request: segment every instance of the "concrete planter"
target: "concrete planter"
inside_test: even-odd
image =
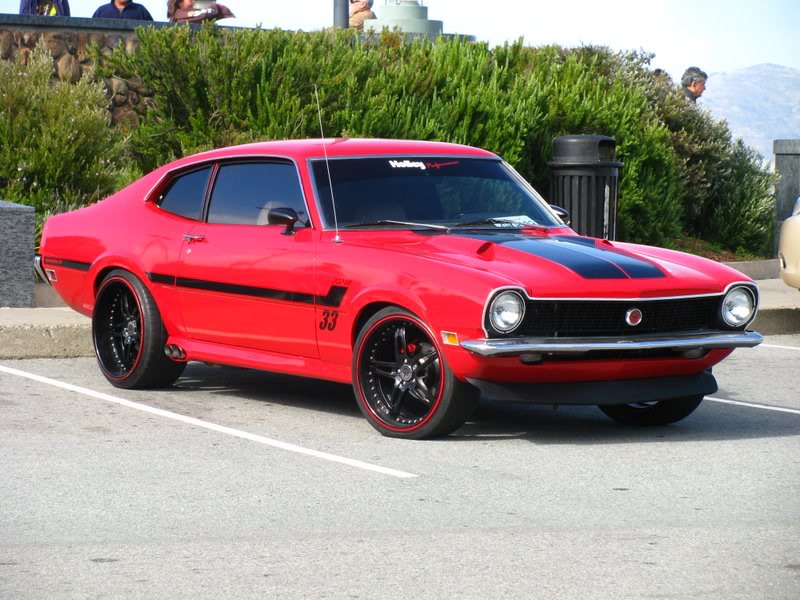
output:
[[[33,267],[35,230],[35,211],[32,207],[0,201],[0,307],[26,308],[34,306],[34,290],[35,280]]]

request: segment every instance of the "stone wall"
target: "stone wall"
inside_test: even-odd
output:
[[[118,46],[122,46],[129,52],[135,52],[139,44],[135,29],[142,23],[115,20],[57,17],[35,17],[0,14],[0,59],[19,61],[26,64],[33,49],[42,44],[50,51],[54,60],[54,76],[62,81],[74,83],[93,68],[88,49],[91,44],[97,45],[103,54],[108,55]],[[105,80],[112,123],[133,126],[137,124],[139,115],[144,113],[153,95],[141,82],[112,78]],[[166,23],[153,23],[146,26],[159,27],[170,26]]]

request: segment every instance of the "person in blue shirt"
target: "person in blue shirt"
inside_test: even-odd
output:
[[[149,21],[154,21],[148,10],[143,5],[127,0],[111,0],[110,2],[99,7],[94,13],[93,18],[118,19]]]
[[[24,15],[55,16],[70,16],[70,9],[68,0],[21,0],[19,14]]]

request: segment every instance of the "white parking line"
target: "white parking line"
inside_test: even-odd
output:
[[[757,404],[756,404],[712,397],[707,397],[704,399],[720,403],[766,410],[800,415],[800,410],[788,408]]]
[[[766,344],[762,344],[758,347],[768,348],[781,349],[793,350],[800,351],[800,347],[796,347],[779,345]]]
[[[223,426],[134,402],[89,389],[19,370],[0,365],[0,372],[21,377],[129,408],[185,423],[191,425],[288,451],[373,472],[400,478],[415,478],[417,475],[327,453],[275,440],[258,435]]]

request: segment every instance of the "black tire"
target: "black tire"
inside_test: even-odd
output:
[[[610,406],[598,406],[607,416],[621,424],[633,426],[662,426],[677,422],[689,416],[700,404],[705,396],[699,395],[652,402]]]
[[[101,371],[110,383],[116,387],[127,389],[159,388],[169,386],[179,378],[185,367],[185,363],[172,361],[164,353],[167,336],[156,304],[150,292],[138,278],[129,272],[117,269],[109,273],[100,284],[96,298],[92,321],[92,334],[95,351]]]
[[[447,365],[438,341],[423,322],[410,312],[396,307],[389,307],[380,311],[370,318],[360,331],[355,344],[353,359],[353,385],[359,408],[372,426],[385,436],[406,439],[421,439],[447,435],[462,426],[477,407],[480,393],[476,388],[457,379]]]

